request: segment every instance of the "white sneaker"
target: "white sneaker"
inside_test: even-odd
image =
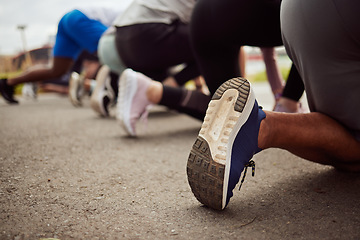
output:
[[[38,88],[37,84],[32,82],[27,82],[29,83],[24,83],[22,89],[22,95],[24,98],[36,100],[37,98],[37,92]]]
[[[72,72],[71,75],[69,82],[69,98],[72,104],[76,107],[82,106],[82,97],[83,97],[85,92],[84,87],[84,76],[79,74],[75,72]]]
[[[117,105],[116,110],[116,117],[126,132],[131,136],[136,136],[137,134],[135,129],[136,127],[136,123],[141,117],[146,121],[148,112],[148,108],[153,104],[147,99],[146,92],[152,80],[146,76],[138,72],[136,72],[130,69],[125,69],[120,78],[119,85],[119,92]]]
[[[111,85],[110,69],[107,65],[103,65],[99,71],[96,77],[96,85],[90,100],[92,109],[101,116],[105,117],[110,115],[109,114],[109,107],[115,100],[115,95],[114,90]]]

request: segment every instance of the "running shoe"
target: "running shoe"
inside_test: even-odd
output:
[[[85,92],[84,87],[84,76],[79,74],[76,72],[72,72],[71,75],[69,82],[69,98],[72,104],[76,107],[82,106],[82,97],[83,97]]]
[[[37,98],[37,93],[38,87],[36,83],[30,82],[26,82],[28,83],[24,83],[22,89],[22,96],[25,98],[36,100]]]
[[[114,90],[111,85],[111,82],[110,69],[107,65],[103,65],[99,71],[96,77],[96,85],[91,95],[91,99],[90,100],[92,109],[96,112],[101,116],[105,117],[109,116],[109,109],[110,105],[114,102],[115,98],[115,94]]]
[[[7,79],[0,79],[0,92],[4,99],[10,104],[18,104],[18,102],[15,98],[14,100],[14,86],[8,85],[7,83]]]
[[[136,136],[136,125],[137,121],[141,118],[146,121],[148,113],[148,109],[153,104],[147,99],[146,92],[152,80],[146,76],[138,72],[136,72],[130,69],[125,69],[120,78],[119,85],[119,92],[117,102],[116,111],[116,117],[119,121],[121,125],[127,133],[131,136]]]
[[[193,193],[198,200],[205,205],[218,210],[224,209],[233,195],[232,191],[239,181],[242,172],[245,168],[243,180],[246,174],[247,167],[252,167],[254,172],[255,163],[252,159],[253,155],[261,150],[258,146],[258,134],[261,120],[266,117],[264,112],[259,108],[252,89],[249,82],[245,79],[241,78],[234,78],[225,82],[218,88],[209,104],[201,129],[189,155],[187,166],[187,171],[188,181]]]

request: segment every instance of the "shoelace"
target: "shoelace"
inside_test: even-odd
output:
[[[248,167],[251,167],[252,169],[252,175],[254,178],[255,172],[255,162],[252,160],[251,160],[244,166],[245,170],[243,176],[243,177],[240,183],[239,190],[240,191],[242,185],[245,179]]]

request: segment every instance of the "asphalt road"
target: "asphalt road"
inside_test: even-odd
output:
[[[256,167],[255,177],[248,175],[240,191],[236,191],[226,211],[215,211],[201,205],[194,197],[187,182],[186,171],[187,157],[202,123],[187,116],[159,108],[154,109],[149,116],[147,130],[142,132],[138,138],[128,138],[113,117],[105,119],[99,117],[90,109],[89,100],[85,98],[85,105],[80,108],[73,107],[67,98],[52,94],[41,94],[37,101],[21,99],[21,105],[10,106],[0,99],[0,239],[37,239],[46,238],[69,239],[360,239],[360,175],[339,172],[330,167],[311,163],[280,149],[269,149],[255,155]],[[254,85],[254,90],[265,109],[270,109],[273,105],[268,85]]]

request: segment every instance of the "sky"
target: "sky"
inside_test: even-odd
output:
[[[123,6],[127,6],[132,0],[29,0],[0,0],[0,55],[15,55],[23,50],[23,42],[21,36],[21,32],[17,27],[20,25],[26,25],[24,32],[27,49],[32,49],[40,47],[49,42],[56,35],[58,22],[65,13],[77,7],[96,6],[104,6],[106,7],[113,6],[117,8]]]

